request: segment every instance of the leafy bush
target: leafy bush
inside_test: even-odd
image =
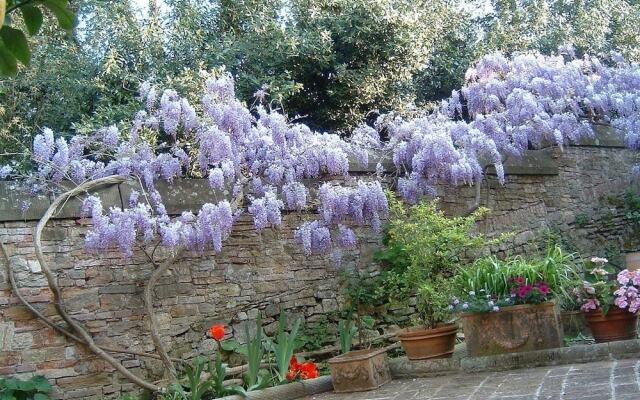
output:
[[[417,299],[417,310],[426,326],[433,327],[439,323],[444,322],[450,317],[451,278],[464,261],[465,252],[496,242],[498,240],[488,240],[482,235],[473,233],[476,221],[489,211],[483,208],[466,217],[447,217],[437,206],[437,201],[425,202],[408,207],[389,193],[390,216],[386,232],[386,248],[376,253],[376,259],[383,262],[388,267],[384,274],[383,289],[394,302],[405,302],[415,295]]]
[[[52,389],[51,385],[44,376],[35,376],[27,380],[19,380],[21,379],[11,377],[7,378],[0,378],[0,400],[48,400]]]

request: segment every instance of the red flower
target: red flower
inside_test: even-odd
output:
[[[291,357],[289,365],[289,369],[292,370],[298,370],[299,364],[297,360],[297,358],[295,355]]]
[[[290,359],[289,369],[285,379],[290,380],[294,380],[299,377],[303,379],[311,379],[319,377],[320,375],[316,364],[312,362],[299,363],[295,355]]]
[[[225,335],[225,331],[224,324],[213,324],[209,329],[209,333],[212,338],[217,341],[221,341],[224,337]]]
[[[318,372],[316,364],[312,362],[306,362],[301,364],[299,368],[300,370],[301,375],[303,379],[311,379],[319,377],[319,372]]]
[[[530,285],[524,285],[519,288],[519,292],[518,293],[519,297],[523,298],[527,296],[531,291],[534,288]]]
[[[286,379],[290,381],[295,380],[298,374],[297,371],[289,369],[289,370],[286,376]]]
[[[549,285],[545,282],[541,282],[536,285],[541,294],[546,295],[550,293],[550,289]]]

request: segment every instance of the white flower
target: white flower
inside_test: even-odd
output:
[[[488,306],[492,307],[496,304],[492,301],[490,301],[486,304],[488,304]]]
[[[464,303],[462,306],[463,309],[468,309],[469,306],[468,303]]]
[[[596,264],[600,264],[604,265],[604,264],[608,263],[608,259],[604,258],[596,257],[592,257],[591,260],[591,262]]]
[[[498,312],[499,311],[499,307],[498,306],[494,306],[493,309],[494,312]]]
[[[471,296],[475,296],[476,295],[475,291],[470,291],[469,294]]]

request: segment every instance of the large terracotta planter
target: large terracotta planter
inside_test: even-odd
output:
[[[612,305],[607,315],[604,315],[600,309],[586,313],[584,314],[595,341],[599,343],[623,340],[633,339],[637,338],[637,315]]]
[[[385,349],[368,349],[352,351],[330,359],[329,361],[334,391],[340,393],[366,391],[375,389],[383,385],[391,380],[391,376],[388,364],[387,354]]]
[[[469,313],[461,314],[467,351],[470,356],[484,356],[497,354],[530,351],[561,347],[563,343],[563,331],[558,308],[554,302],[548,302],[536,305],[520,305],[504,307],[499,312]]]
[[[590,333],[585,317],[584,313],[581,311],[561,311],[561,319],[564,335],[571,337],[575,337],[581,335],[589,335]]]
[[[398,332],[398,337],[407,355],[410,360],[416,360],[438,358],[446,358],[451,357],[454,351],[455,341],[458,328],[457,324],[448,324],[432,329],[428,329],[421,327],[417,327],[405,329]]]

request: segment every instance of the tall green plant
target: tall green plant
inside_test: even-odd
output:
[[[295,321],[289,333],[286,332],[287,322],[287,318],[285,312],[281,309],[279,318],[278,329],[275,340],[275,342],[267,338],[267,342],[273,354],[276,365],[276,377],[279,382],[283,382],[286,381],[286,376],[289,369],[289,364],[297,345],[297,338],[302,320],[299,318]]]
[[[573,284],[576,278],[576,273],[573,261],[573,256],[564,252],[558,245],[549,248],[545,256],[539,257],[530,257],[516,256],[502,261],[493,255],[476,260],[473,265],[460,268],[455,278],[455,284],[459,292],[465,293],[472,292],[478,293],[485,292],[501,298],[510,296],[510,280],[522,276],[528,284],[541,281],[548,283],[554,295],[561,293]]]
[[[248,326],[245,326],[245,332],[248,340],[247,347],[247,358],[248,368],[245,374],[245,380],[247,387],[247,391],[258,389],[263,385],[263,380],[259,373],[264,355],[263,331],[261,315],[259,313],[256,323],[256,327],[255,336],[251,337]]]
[[[341,353],[346,353],[350,351],[352,347],[354,338],[357,333],[357,329],[354,324],[351,318],[344,320],[340,320],[338,323],[339,338],[340,348]]]

